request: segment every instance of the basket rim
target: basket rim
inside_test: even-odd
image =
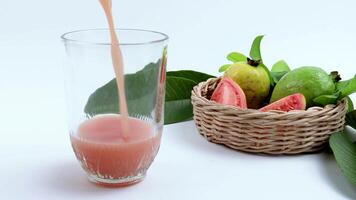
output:
[[[338,101],[336,105],[332,104],[329,104],[323,107],[317,106],[309,107],[308,109],[304,110],[281,111],[277,110],[273,110],[265,112],[263,112],[257,109],[250,109],[252,108],[242,109],[236,106],[220,104],[214,101],[212,101],[203,96],[202,97],[201,91],[200,89],[207,84],[218,80],[222,78],[220,77],[216,77],[218,78],[209,78],[208,80],[201,82],[197,85],[193,87],[193,89],[191,93],[191,98],[192,102],[195,99],[207,105],[216,106],[216,109],[221,110],[232,110],[240,112],[255,114],[278,115],[302,114],[306,114],[318,112],[323,112],[335,109],[340,106],[348,106],[347,99],[348,98],[344,98]],[[194,102],[193,105],[194,107]]]

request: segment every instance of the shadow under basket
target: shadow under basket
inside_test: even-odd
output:
[[[347,111],[347,100],[343,99],[336,105],[328,105],[324,107],[312,107],[306,110],[298,110],[286,112],[282,111],[275,111],[263,112],[253,109],[241,109],[233,106],[223,105],[217,103],[209,100],[220,79],[218,78],[213,78],[194,86],[191,98],[193,106],[194,120],[198,130],[208,141],[219,144],[222,144],[234,149],[246,152],[272,154],[295,154],[319,151],[325,147],[331,134],[343,130],[345,122],[345,115]]]

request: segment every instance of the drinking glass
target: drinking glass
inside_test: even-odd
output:
[[[64,43],[66,53],[64,70],[67,99],[69,133],[73,149],[76,156],[91,182],[107,186],[123,186],[132,184],[143,180],[149,167],[153,161],[159,149],[164,119],[165,74],[166,70],[168,36],[161,32],[133,29],[117,29],[116,32],[120,41],[120,47],[123,56],[125,92],[129,118],[125,121],[120,114],[118,92],[112,63],[111,52],[110,34],[108,29],[92,29],[75,31],[63,34],[61,37]],[[122,126],[128,127],[128,131],[123,135]]]

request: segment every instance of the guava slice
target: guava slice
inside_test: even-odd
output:
[[[296,93],[283,98],[260,109],[259,110],[263,112],[265,112],[273,110],[289,111],[294,110],[305,110],[306,108],[306,100],[304,95],[300,93]]]
[[[218,85],[215,89],[210,99],[220,104],[229,105],[235,106],[241,108],[247,108],[246,96],[245,96],[244,92],[239,85],[229,78],[227,77],[223,77],[220,81]]]

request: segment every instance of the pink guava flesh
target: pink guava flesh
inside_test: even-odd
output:
[[[306,108],[306,100],[304,95],[300,93],[297,93],[290,95],[279,100],[268,105],[264,107],[259,109],[260,111],[265,112],[272,110],[290,111],[293,110],[305,110]]]
[[[223,77],[220,81],[218,85],[215,89],[210,99],[220,104],[229,105],[235,106],[241,108],[247,108],[246,96],[240,86],[228,77]]]

